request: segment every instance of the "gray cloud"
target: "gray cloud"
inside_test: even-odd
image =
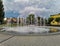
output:
[[[48,16],[49,18],[49,15],[59,13],[60,11],[60,0],[3,0],[4,4],[5,11],[7,12],[8,11],[12,11],[20,13],[20,16],[23,17],[24,15],[24,17],[31,13],[33,13],[37,16],[40,16],[45,17],[43,16],[47,17]]]

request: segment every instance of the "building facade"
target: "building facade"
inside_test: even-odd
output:
[[[50,20],[51,19],[53,20],[49,23],[52,25],[60,25],[60,12],[59,14],[55,14],[50,16]]]

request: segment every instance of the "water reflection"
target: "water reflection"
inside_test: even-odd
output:
[[[53,32],[58,32],[60,30],[56,28],[50,28],[50,32],[52,33]]]

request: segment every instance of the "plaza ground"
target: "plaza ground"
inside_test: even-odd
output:
[[[10,35],[0,34],[0,46],[60,46],[60,35],[56,35],[44,36],[16,36]]]
[[[33,35],[29,36],[20,36],[22,35],[18,36],[10,35],[0,33],[0,46],[60,46],[60,34],[56,35],[52,35],[42,36],[41,35],[35,36],[31,36]],[[54,27],[55,28],[56,28],[60,29],[60,27]],[[49,27],[54,28],[52,27],[54,26],[48,26],[49,29]],[[46,28],[48,27],[46,26],[45,26]],[[44,27],[44,26],[43,25],[43,27]]]

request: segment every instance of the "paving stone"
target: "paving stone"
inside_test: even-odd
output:
[[[50,36],[16,36],[2,43],[1,46],[60,46],[60,35],[54,35]]]
[[[12,35],[8,35],[0,34],[0,43],[1,43],[7,40],[11,37],[12,37]]]

